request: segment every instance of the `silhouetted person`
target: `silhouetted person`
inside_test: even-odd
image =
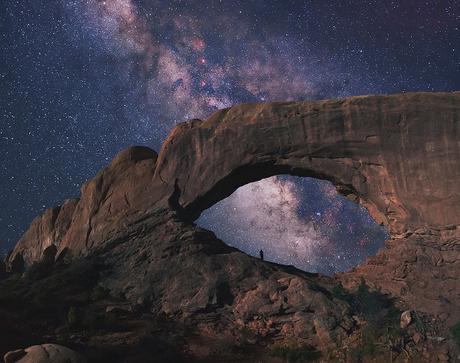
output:
[[[259,254],[260,256],[260,258],[263,262],[264,258],[264,254],[263,250],[260,250]]]

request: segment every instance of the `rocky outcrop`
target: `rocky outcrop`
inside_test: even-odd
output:
[[[140,210],[144,210],[152,207],[148,197],[148,193],[144,193],[146,186],[150,184],[154,172],[157,155],[153,150],[143,147],[132,147],[119,153],[110,164],[82,186],[80,199],[66,200],[62,206],[48,209],[40,216],[35,219],[27,231],[19,241],[8,259],[10,266],[18,255],[22,256],[25,264],[29,265],[33,262],[41,259],[45,249],[52,245],[57,246],[58,257],[62,251],[70,251],[76,255],[87,254],[93,246],[94,242],[104,240],[108,232],[122,228],[127,216],[134,215]]]
[[[460,261],[459,257],[460,235],[460,132],[459,128],[460,92],[354,97],[343,100],[239,105],[216,113],[205,121],[193,120],[177,126],[168,137],[158,155],[148,148],[134,147],[121,152],[112,163],[82,187],[80,199],[68,201],[60,207],[48,210],[34,221],[7,260],[8,265],[30,264],[52,253],[59,259],[97,254],[105,262],[107,270],[102,283],[112,294],[155,313],[193,324],[204,334],[237,334],[238,329],[249,329],[276,341],[292,339],[323,348],[334,346],[360,323],[352,314],[350,305],[332,294],[332,288],[339,280],[348,288],[355,288],[363,278],[372,286],[397,298],[401,308],[420,311],[443,321],[458,319]],[[341,193],[366,207],[377,221],[388,226],[392,238],[377,255],[355,269],[332,279],[257,260],[227,246],[210,232],[202,230],[192,223],[202,211],[248,182],[281,173],[329,179]]]
[[[296,337],[305,343],[317,346],[327,346],[334,344],[355,325],[348,304],[332,296],[331,291],[335,283],[331,279],[255,259],[223,243],[212,233],[180,220],[176,214],[155,212],[141,221],[129,225],[126,230],[107,241],[107,249],[100,257],[110,268],[111,274],[104,279],[104,286],[116,296],[122,296],[139,307],[146,306],[157,315],[169,316],[182,321],[191,322],[203,333],[217,335],[237,335],[240,329],[254,329],[262,336],[288,341]],[[315,325],[324,326],[322,335],[316,334]],[[129,244],[129,254],[125,249]]]
[[[162,194],[176,195],[178,205],[195,218],[204,209],[233,192],[236,188],[248,182],[279,173],[285,173],[331,180],[341,192],[367,207],[376,220],[388,224],[393,236],[422,227],[441,227],[460,223],[460,197],[457,181],[460,176],[460,156],[458,123],[460,104],[460,92],[439,94],[410,94],[387,96],[371,96],[329,101],[240,105],[218,112],[205,121],[193,121],[177,126],[165,142],[159,155],[155,176],[163,182]]]
[[[48,209],[40,216],[36,217],[29,228],[19,241],[12,255],[10,256],[11,266],[15,271],[21,269],[17,256],[20,255],[23,261],[28,265],[35,261],[39,260],[42,256],[44,250],[52,245],[59,245],[69,228],[72,220],[73,213],[78,202],[78,199],[71,199],[66,201],[60,206]],[[16,266],[12,266],[16,257]]]
[[[453,236],[458,232],[454,229],[451,236],[444,230],[419,230],[404,238],[387,241],[385,248],[359,266],[344,274],[338,276],[346,287],[352,288],[358,286],[362,277],[371,285],[405,302],[405,306],[421,311],[429,313],[439,320],[454,322],[460,321],[460,238]]]

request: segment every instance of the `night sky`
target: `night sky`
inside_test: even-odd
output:
[[[259,252],[262,248],[266,260],[292,265],[310,272],[320,272],[326,274],[347,270],[357,265],[370,255],[374,255],[388,237],[388,231],[376,223],[365,209],[338,194],[334,186],[328,181],[282,175],[269,178],[241,187],[229,197],[205,211],[198,221],[200,225],[214,231],[221,239],[253,256],[259,256]]]
[[[192,118],[205,118],[216,109],[247,101],[296,100],[346,97],[351,95],[422,91],[460,90],[460,1],[390,1],[268,1],[225,1],[91,0],[79,1],[7,0],[0,3],[0,39],[2,47],[0,66],[0,154],[0,251],[11,248],[36,215],[67,198],[77,196],[81,184],[109,162],[119,150],[134,144],[147,145],[157,150],[174,124]],[[244,187],[205,213],[199,220],[228,242],[255,254],[262,245],[268,259],[295,264],[310,271],[332,272],[345,269],[372,253],[382,244],[384,234],[359,207],[345,203],[328,183],[289,177],[275,177]],[[246,204],[252,200],[255,209]]]

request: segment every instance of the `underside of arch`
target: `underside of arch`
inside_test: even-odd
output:
[[[378,224],[389,225],[385,215],[381,213],[372,201],[366,200],[355,190],[353,184],[344,184],[342,180],[337,180],[334,176],[321,173],[317,170],[313,170],[305,167],[277,164],[273,162],[263,162],[255,165],[243,165],[236,169],[229,175],[218,182],[204,195],[199,197],[182,210],[183,215],[192,220],[197,219],[203,211],[229,196],[240,187],[250,183],[258,181],[262,179],[277,175],[287,174],[292,176],[307,177],[330,181],[336,188],[338,192],[352,201],[357,203],[365,207]],[[180,192],[178,192],[175,197],[180,198]],[[179,200],[177,200],[176,205],[180,205]]]

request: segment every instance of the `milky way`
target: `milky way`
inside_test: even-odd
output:
[[[457,1],[349,1],[255,1],[57,0],[46,1],[13,0],[0,3],[2,52],[0,74],[2,94],[1,100],[0,151],[4,155],[0,168],[0,240],[4,249],[10,248],[34,217],[48,207],[61,203],[63,199],[78,195],[79,186],[106,164],[120,149],[133,144],[147,145],[157,150],[174,124],[192,118],[204,118],[217,109],[241,102],[334,98],[360,94],[414,91],[453,90],[460,88],[459,39],[460,8]],[[202,216],[211,228],[231,243],[245,243],[251,254],[266,243],[268,258],[275,259],[274,242],[285,240],[286,251],[276,251],[278,261],[329,273],[347,268],[375,251],[385,236],[356,210],[340,205],[340,199],[331,197],[332,189],[315,181],[275,177],[247,187]],[[256,212],[247,204],[255,194],[263,213]],[[238,208],[238,217],[232,216],[232,208]],[[233,234],[226,233],[236,226],[239,230]],[[275,223],[267,225],[269,220],[267,213]]]
[[[303,270],[328,274],[349,269],[376,252],[388,235],[386,229],[376,224],[366,210],[338,194],[334,186],[329,182],[315,179],[286,176],[276,176],[243,186],[230,196],[204,212],[198,221],[199,225],[215,230],[219,237],[229,244],[257,257],[261,248],[264,252],[265,259],[284,264],[291,264]]]
[[[208,116],[212,111],[243,101],[290,100],[315,97],[324,86],[340,79],[344,83],[352,82],[348,74],[340,74],[340,64],[331,62],[317,53],[304,37],[293,37],[270,30],[267,26],[251,19],[246,14],[220,2],[210,2],[213,16],[203,19],[202,12],[210,10],[204,1],[201,6],[175,7],[166,7],[159,2],[149,0],[140,11],[131,0],[117,0],[97,1],[67,2],[66,7],[71,16],[78,14],[83,30],[92,33],[99,48],[116,57],[120,64],[120,71],[135,93],[144,106],[162,110],[167,116],[167,124],[174,120]],[[348,94],[352,85],[346,85]]]

